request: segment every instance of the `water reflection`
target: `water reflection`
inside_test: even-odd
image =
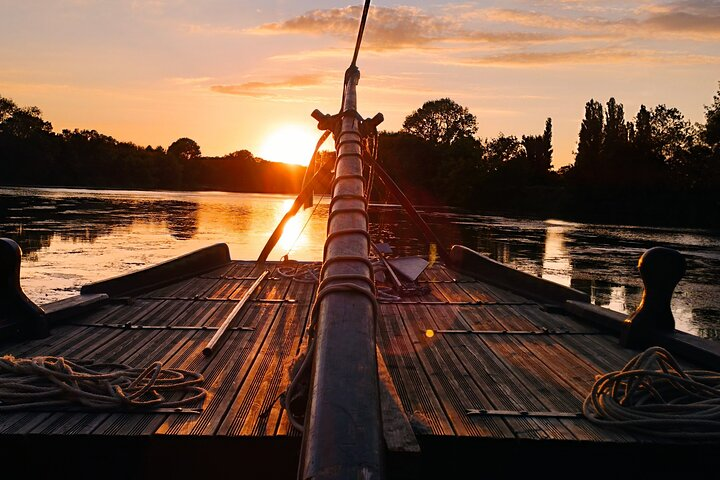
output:
[[[567,231],[572,228],[572,224],[567,223],[555,220],[548,220],[546,223],[546,229],[545,248],[542,263],[542,273],[540,277],[570,287],[572,275],[572,267],[568,253],[565,245]]]
[[[461,243],[506,264],[527,272],[582,291],[590,295],[593,303],[624,313],[633,312],[641,300],[642,284],[637,267],[638,260],[644,251],[655,246],[666,246],[680,251],[687,260],[687,272],[675,290],[672,307],[678,329],[711,338],[720,337],[720,232],[708,230],[596,225],[557,221],[473,215],[450,211],[437,212],[429,211],[424,213],[444,239],[446,244]]]
[[[149,265],[219,242],[228,243],[233,258],[251,260],[257,257],[271,233],[293,201],[293,197],[282,195],[232,194],[217,192],[144,192],[49,189],[0,188],[0,235],[12,238],[21,245],[25,257],[21,272],[24,287],[29,296],[39,303],[60,299],[77,292],[82,285]],[[632,312],[640,301],[643,286],[636,268],[638,258],[647,249],[658,244],[680,250],[687,259],[687,273],[676,289],[672,306],[679,329],[713,338],[720,336],[720,308],[720,234],[712,231],[584,224],[549,220],[523,219],[469,214],[450,209],[420,209],[444,245],[463,244],[492,258],[532,274],[588,293],[594,303],[625,313]],[[321,260],[325,237],[328,203],[326,199],[293,220],[269,258],[274,261],[286,254],[298,260]],[[398,255],[428,255],[430,247],[398,206],[380,205],[370,209],[371,233],[375,240],[390,243]]]
[[[294,199],[284,195],[229,194],[212,192],[146,192],[49,189],[0,188],[0,235],[14,239],[23,249],[22,284],[28,296],[39,303],[47,303],[77,293],[82,285],[166,260],[215,243],[226,242],[234,259],[253,259],[257,257],[271,233]],[[269,258],[274,261],[287,254],[296,259],[317,260],[322,256],[327,208],[327,202],[316,205],[315,216],[308,222],[311,210],[304,211],[294,220]]]
[[[82,242],[93,243],[100,237],[110,235],[119,230],[126,230],[136,223],[166,224],[172,236],[179,239],[191,238],[197,229],[197,217],[198,203],[175,200],[129,200],[120,198],[96,197],[83,193],[70,197],[58,196],[57,192],[50,191],[47,195],[28,195],[36,190],[12,189],[3,189],[0,199],[0,235],[11,238],[20,245],[27,260],[33,261],[37,260],[37,251],[49,248],[54,238],[67,242]]]

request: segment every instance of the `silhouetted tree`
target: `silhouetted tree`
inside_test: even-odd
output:
[[[685,120],[681,112],[676,107],[669,107],[662,104],[656,106],[652,112],[650,120],[652,135],[652,149],[661,156],[666,164],[670,162],[681,154],[681,151],[685,149],[688,145],[687,143],[690,136],[690,123]]]
[[[186,160],[195,159],[201,157],[201,150],[198,144],[194,140],[184,137],[175,141],[169,146],[167,151],[168,155],[179,159]]]
[[[434,183],[438,184],[436,190],[445,203],[463,206],[473,206],[476,200],[477,191],[486,181],[487,172],[483,167],[483,161],[484,145],[478,140],[471,137],[465,137],[457,140],[450,145],[439,149],[442,158],[441,165],[441,174],[434,177]]]
[[[578,148],[575,161],[575,173],[581,181],[585,182],[591,179],[601,168],[601,152],[603,141],[604,114],[602,104],[592,99],[586,104],[585,111],[585,117],[582,122],[579,137]]]
[[[501,132],[498,137],[485,142],[484,155],[483,159],[485,167],[490,174],[495,174],[506,177],[505,180],[513,181],[511,178],[507,178],[508,164],[516,163],[524,158],[525,154],[521,143],[515,135],[506,136]]]
[[[720,81],[719,84],[719,88],[717,94],[713,96],[714,104],[705,107],[705,114],[706,120],[704,140],[711,146],[720,144]]]
[[[606,113],[601,154],[603,168],[597,173],[601,173],[599,180],[608,185],[617,186],[623,186],[628,184],[628,179],[626,173],[627,166],[626,163],[629,152],[628,127],[624,118],[624,108],[621,103],[617,103],[613,96],[606,103],[607,108]]]
[[[404,131],[434,143],[448,145],[461,138],[472,137],[477,131],[477,121],[475,116],[469,112],[467,108],[461,106],[449,98],[442,99],[425,102],[422,107],[407,116],[403,124]]]
[[[525,149],[525,153],[526,165],[523,174],[527,181],[533,184],[539,184],[548,179],[552,166],[552,123],[550,117],[546,121],[545,129],[543,135],[529,136],[522,135],[522,144]]]

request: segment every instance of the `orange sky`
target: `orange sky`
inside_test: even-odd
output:
[[[309,114],[315,107],[328,113],[338,110],[342,77],[351,57],[360,6],[326,0],[311,2],[214,0],[195,2],[180,0],[70,0],[28,1],[0,0],[0,95],[14,99],[20,105],[38,105],[55,128],[91,128],[129,142],[166,146],[183,135],[198,141],[205,155],[220,155],[245,148],[259,154],[270,135],[289,124],[305,130],[306,142],[317,131]],[[652,106],[662,103],[679,108],[691,122],[703,121],[703,106],[711,103],[720,75],[720,0],[644,1],[509,0],[499,1],[426,3],[374,1],[360,59],[359,109],[365,117],[382,111],[387,121],[380,128],[398,131],[405,116],[428,100],[449,96],[478,116],[480,138],[506,134],[541,134],[546,116],[553,119],[556,168],[571,162],[585,103],[592,97],[604,103],[612,95],[625,106],[626,118],[631,120],[641,104]]]

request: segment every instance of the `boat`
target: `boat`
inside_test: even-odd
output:
[[[681,254],[661,246],[648,250],[638,261],[645,288],[642,305],[630,317],[592,304],[585,293],[513,269],[459,244],[445,249],[376,159],[377,127],[383,116],[364,118],[357,111],[358,54],[370,1],[364,5],[355,52],[344,79],[342,107],[336,115],[312,112],[321,130],[335,138],[337,157],[333,166],[311,165],[301,193],[256,260],[233,260],[222,242],[132,273],[85,285],[78,296],[39,306],[25,297],[20,284],[20,249],[12,239],[0,239],[0,381],[0,447],[5,468],[31,478],[183,478],[212,477],[334,479],[515,478],[525,474],[573,478],[597,475],[715,472],[718,445],[718,376],[720,344],[675,330],[670,305],[673,290],[686,268]],[[370,177],[383,181],[437,251],[437,258],[395,259],[369,236],[367,215]],[[332,176],[328,231],[322,262],[268,261],[268,256],[287,219],[308,203],[316,181],[328,175]]]

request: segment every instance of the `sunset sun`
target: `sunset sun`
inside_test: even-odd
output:
[[[271,161],[303,165],[307,165],[309,162],[317,141],[320,135],[320,132],[309,127],[297,125],[289,124],[278,128],[267,135],[257,154],[260,158]]]

